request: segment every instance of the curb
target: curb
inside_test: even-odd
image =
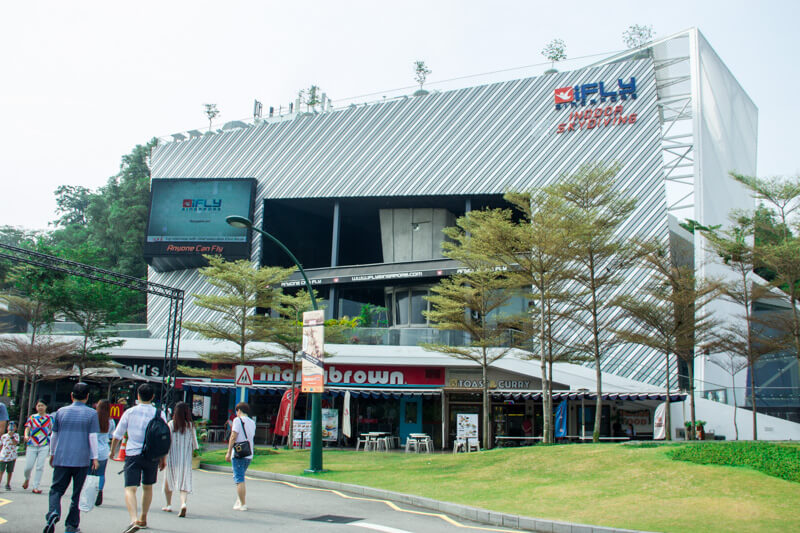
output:
[[[258,478],[286,482],[318,488],[341,491],[360,496],[402,503],[488,525],[542,533],[646,533],[637,530],[623,529],[540,519],[504,513],[402,493],[343,483],[324,480],[318,478],[249,470],[247,475]],[[223,466],[201,463],[200,468],[205,470],[231,473],[233,468]]]

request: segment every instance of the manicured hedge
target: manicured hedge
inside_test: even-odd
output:
[[[796,446],[761,442],[698,442],[684,445],[668,451],[667,455],[676,460],[680,460],[703,464],[749,467],[768,475],[791,481],[800,483],[800,447]]]

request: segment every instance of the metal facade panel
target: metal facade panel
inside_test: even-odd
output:
[[[590,161],[618,162],[621,166],[618,186],[637,198],[637,209],[620,230],[620,235],[667,239],[668,221],[662,169],[661,128],[658,115],[656,82],[651,59],[617,63],[575,71],[369,105],[363,105],[316,115],[297,116],[294,120],[263,124],[158,146],[151,157],[153,178],[201,177],[205,178],[254,177],[258,180],[255,224],[261,223],[263,199],[501,194],[508,190],[523,190],[552,183]],[[572,109],[554,109],[554,89],[602,81],[609,87],[635,76],[638,98],[621,102],[625,115],[637,113],[636,123],[556,133],[557,125],[566,121]],[[663,360],[639,346],[620,346],[606,356],[601,367],[605,371],[651,383],[663,382]],[[211,291],[195,270],[160,273],[149,270],[151,280],[185,289],[187,296],[183,313],[186,321],[204,321],[213,318],[210,312],[193,305],[192,293]],[[162,335],[168,309],[154,299],[148,305],[148,323],[153,335]],[[647,273],[634,271],[626,278],[625,291],[643,286]],[[617,104],[599,104],[576,109],[580,111]],[[251,258],[258,259],[258,238]]]

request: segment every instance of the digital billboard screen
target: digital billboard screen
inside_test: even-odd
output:
[[[153,179],[151,183],[151,200],[147,231],[144,246],[144,258],[157,270],[162,271],[196,267],[205,264],[202,254],[220,255],[230,260],[250,258],[250,230],[227,225],[225,218],[231,215],[243,215],[252,219],[255,190],[255,179],[248,178],[203,179],[176,178],[172,179]]]

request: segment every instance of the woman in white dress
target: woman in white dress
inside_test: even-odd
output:
[[[184,402],[177,402],[172,419],[168,424],[170,428],[172,439],[166,465],[164,481],[164,492],[166,500],[166,506],[161,509],[167,512],[172,512],[171,502],[173,492],[177,490],[180,494],[181,505],[179,516],[186,517],[188,496],[192,491],[192,459],[193,451],[198,449],[196,431],[192,421],[191,411],[188,404]]]

